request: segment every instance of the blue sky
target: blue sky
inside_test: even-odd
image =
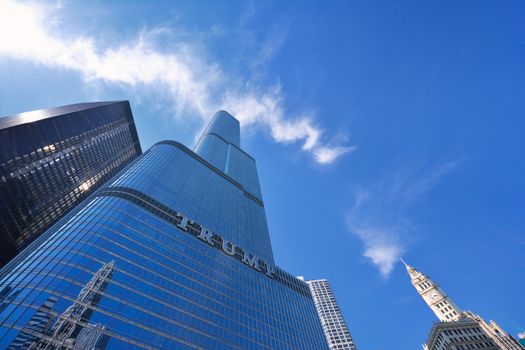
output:
[[[274,252],[279,265],[294,274],[312,278],[327,278],[331,283],[358,346],[362,349],[418,349],[424,341],[435,318],[412,288],[399,256],[429,275],[462,307],[494,320],[515,336],[525,330],[525,201],[524,119],[525,103],[525,5],[519,1],[442,1],[438,2],[346,1],[269,1],[91,2],[14,2],[0,0],[0,116],[83,101],[127,99],[131,104],[144,150],[161,139],[176,139],[190,146],[216,109],[226,109],[242,121],[243,147],[257,159]]]

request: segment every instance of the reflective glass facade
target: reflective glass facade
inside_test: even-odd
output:
[[[43,243],[29,246],[15,265],[5,267],[0,285],[0,348],[67,349],[328,349],[308,285],[279,268],[274,263],[254,159],[239,149],[239,127],[234,118],[222,110],[214,118],[208,129],[216,131],[218,136],[205,133],[196,147],[196,153],[176,142],[166,141],[156,144],[87,199],[85,205],[71,213],[45,233]],[[253,171],[252,175],[239,173],[243,171]]]
[[[142,153],[128,101],[116,102],[86,103],[35,111],[8,117],[0,118],[0,266],[5,264],[21,250],[45,231],[102,184],[108,180]]]

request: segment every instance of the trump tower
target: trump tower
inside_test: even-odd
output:
[[[19,349],[328,349],[308,285],[275,265],[269,235],[255,160],[240,148],[240,123],[227,112],[218,111],[192,151],[178,142],[165,140],[154,145],[86,198],[81,206],[72,211],[50,228],[3,269],[0,284],[0,348]]]

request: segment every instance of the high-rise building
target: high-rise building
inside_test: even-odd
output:
[[[438,285],[427,276],[418,271],[414,268],[401,260],[405,266],[413,285],[426,303],[436,315],[441,322],[434,325],[432,329],[425,349],[433,350],[448,349],[466,349],[473,348],[478,342],[477,333],[482,332],[483,336],[481,340],[490,339],[490,342],[481,341],[479,345],[484,349],[517,350],[523,350],[523,348],[512,335],[507,333],[493,321],[487,322],[480,316],[468,311],[461,311]],[[442,347],[443,342],[450,347]],[[476,329],[472,329],[472,324],[476,325]],[[451,343],[458,343],[452,347]],[[466,348],[464,344],[469,344]],[[445,338],[449,340],[444,341]]]
[[[356,346],[351,335],[347,325],[344,319],[341,311],[336,301],[335,296],[327,280],[325,279],[320,279],[318,280],[310,280],[306,281],[312,294],[318,315],[327,341],[331,350],[356,350]]]
[[[424,350],[445,350],[474,349],[497,350],[501,349],[486,334],[476,322],[464,316],[456,321],[443,321],[435,324],[432,329],[424,348]]]
[[[114,102],[84,103],[34,111],[7,117],[0,118],[0,267],[5,264],[26,246],[38,237],[96,189],[141,154],[141,150],[130,107],[127,101]]]
[[[159,349],[328,349],[308,285],[275,265],[265,215],[265,211],[254,159],[240,148],[240,130],[238,120],[221,110],[214,117],[196,147],[196,153],[174,141],[160,141],[84,201],[81,208],[70,213],[45,233],[43,242],[31,245],[32,252],[5,267],[4,276],[0,281],[0,305],[7,300],[7,305],[0,313],[0,348],[8,348],[29,340],[24,329],[50,297],[56,299],[49,312],[55,320],[51,326],[35,328],[30,332],[33,349]]]

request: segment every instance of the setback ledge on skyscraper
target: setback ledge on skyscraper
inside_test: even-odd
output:
[[[255,161],[255,159],[254,158],[239,147],[225,139],[223,137],[216,133],[212,132],[205,132],[201,137],[203,138],[204,136],[209,135],[214,136],[220,139],[226,143],[231,145],[248,157],[253,160]]]
[[[181,219],[180,214],[144,193],[127,187],[110,187],[102,190],[96,194],[96,197],[117,197],[131,202],[137,205],[160,218],[168,222],[182,231],[187,232],[197,237],[199,234],[199,230],[191,225],[199,225],[195,223],[185,223],[185,230],[181,228]],[[271,274],[273,279],[298,293],[311,299],[312,297],[308,285],[275,265],[275,269]],[[236,246],[233,255],[228,253],[232,257],[243,263],[243,249]],[[218,249],[222,248],[222,237],[213,234],[212,240],[214,244],[210,246]],[[263,274],[268,269],[267,265],[263,261]]]
[[[263,201],[251,193],[244,189],[243,185],[236,181],[232,178],[221,171],[201,157],[192,151],[182,144],[178,142],[170,140],[166,140],[155,143],[155,145],[161,145],[159,144],[170,145],[178,148],[200,162],[219,175],[225,179],[230,182],[243,191],[244,195],[259,205],[264,207]]]

